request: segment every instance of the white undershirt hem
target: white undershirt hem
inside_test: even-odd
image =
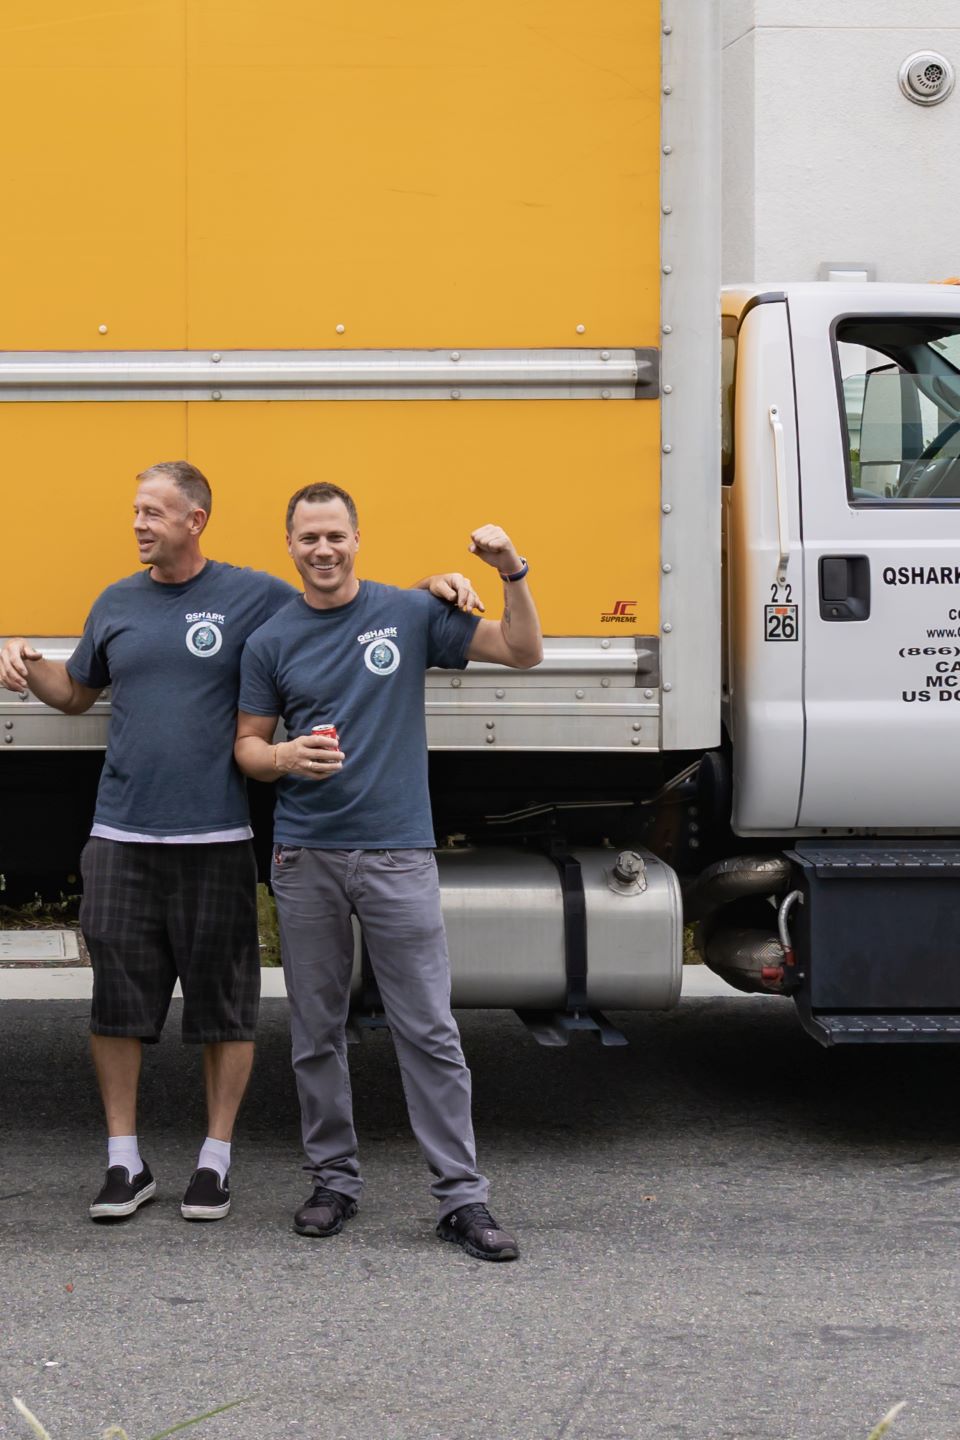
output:
[[[124,831],[101,823],[95,823],[91,831],[91,838],[102,838],[117,841],[135,843],[168,844],[208,844],[249,840],[253,835],[252,828],[248,825],[236,827],[226,830],[173,835],[164,835]]]

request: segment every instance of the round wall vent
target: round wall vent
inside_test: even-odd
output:
[[[904,61],[899,71],[899,83],[904,96],[914,103],[927,106],[938,104],[947,98],[953,90],[955,82],[955,73],[952,65],[945,57],[935,52],[915,52]]]

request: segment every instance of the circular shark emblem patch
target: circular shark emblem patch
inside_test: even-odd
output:
[[[211,656],[217,653],[221,648],[223,641],[222,633],[215,623],[208,621],[201,621],[191,625],[186,634],[185,640],[188,650],[193,654],[199,657]]]
[[[398,667],[400,660],[400,653],[396,644],[391,639],[379,639],[371,642],[364,650],[364,660],[367,667],[373,674],[386,675],[393,673]]]

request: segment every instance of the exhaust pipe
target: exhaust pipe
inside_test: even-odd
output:
[[[783,855],[763,855],[759,856],[734,856],[711,865],[698,876],[685,896],[685,918],[688,923],[707,920],[721,908],[737,900],[756,897],[763,898],[780,893],[790,884],[791,864]]]
[[[789,993],[796,985],[792,946],[782,942],[790,907],[796,900],[796,891],[776,910],[767,902],[787,889],[792,875],[790,863],[783,855],[736,856],[714,864],[697,877],[686,897],[685,920],[699,922],[698,946],[707,966],[742,993]]]
[[[772,977],[781,971],[784,963],[784,954],[776,933],[737,928],[721,930],[709,938],[703,951],[705,962],[711,969],[733,987],[747,994],[780,992],[780,983],[763,979],[765,975]]]

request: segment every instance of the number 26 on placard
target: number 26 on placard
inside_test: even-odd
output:
[[[764,606],[764,640],[770,642],[789,642],[798,640],[799,629],[797,604],[779,603]]]

